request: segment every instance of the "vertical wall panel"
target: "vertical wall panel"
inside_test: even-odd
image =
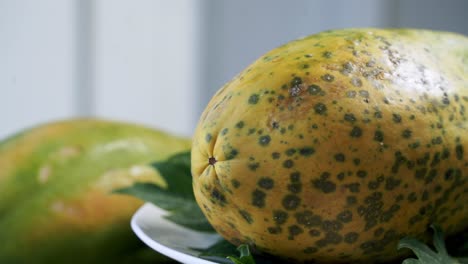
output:
[[[53,0],[36,1],[32,0],[2,1],[0,3],[0,139],[25,127],[55,119],[68,117],[74,114],[74,86],[73,82],[74,64],[74,4],[72,0],[57,1]]]
[[[443,1],[437,0],[398,0],[398,7],[396,11],[396,15],[398,20],[398,25],[404,27],[422,28],[457,32],[468,35],[468,17],[467,13],[468,9],[468,1],[464,0],[447,0]]]
[[[392,24],[394,5],[393,1],[379,0],[363,0],[357,1],[339,0],[317,1],[299,0],[293,1],[271,0],[259,0],[255,1],[243,0],[236,1],[208,1],[207,9],[204,24],[206,28],[206,36],[204,40],[204,77],[203,81],[205,90],[199,95],[200,107],[196,112],[200,113],[210,98],[220,87],[257,58],[271,49],[297,38],[330,29],[356,27],[384,27]]]
[[[96,114],[103,117],[123,119],[146,124],[180,134],[191,135],[195,122],[195,116],[192,110],[196,104],[194,97],[199,86],[197,61],[199,36],[198,9],[197,1],[174,0],[170,1],[159,0],[155,1],[147,0],[130,2],[121,0],[103,0],[97,2],[95,31],[96,37],[95,86],[95,104]]]

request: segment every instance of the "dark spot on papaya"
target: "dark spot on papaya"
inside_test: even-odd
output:
[[[238,154],[238,150],[236,149],[232,149],[230,150],[226,153],[225,154],[226,159],[229,160],[234,159]]]
[[[356,77],[353,77],[351,80],[351,84],[356,87],[362,87],[362,83],[363,84],[360,78]]]
[[[370,181],[368,184],[368,189],[370,190],[374,190],[378,189],[379,185],[380,187],[380,182],[376,181]]]
[[[372,215],[370,214],[369,214],[365,216],[366,220],[366,224],[364,229],[365,231],[369,230],[377,225],[377,220],[374,218],[368,215]]]
[[[357,198],[354,196],[347,196],[346,201],[347,205],[350,206],[355,205],[357,202]]]
[[[285,154],[290,157],[291,156],[295,154],[296,153],[296,149],[292,148],[287,150],[286,149]]]
[[[462,145],[461,144],[457,144],[455,147],[455,151],[456,157],[458,160],[462,160],[464,156],[464,149]]]
[[[425,183],[427,184],[432,182],[435,177],[437,177],[437,170],[433,169],[431,169],[427,175],[425,179]]]
[[[214,188],[211,192],[211,197],[215,200],[221,203],[221,205],[224,205],[226,202],[226,197],[216,188]]]
[[[408,144],[408,147],[412,149],[416,149],[417,148],[421,146],[419,145],[421,145],[419,141],[418,141]]]
[[[327,111],[327,108],[325,104],[322,103],[318,103],[314,105],[315,114],[316,113],[320,115],[325,115]]]
[[[374,112],[374,117],[380,119],[383,117],[382,114],[383,113],[379,111],[375,111],[377,112]]]
[[[423,206],[418,210],[420,211],[418,211],[420,215],[425,215],[426,213],[426,208],[427,207]]]
[[[289,93],[291,97],[297,97],[301,94],[302,88],[301,86],[297,85],[298,86],[294,86],[290,88]]]
[[[342,222],[344,223],[348,223],[352,221],[352,216],[353,216],[351,211],[349,210],[345,210],[341,212],[337,215],[337,219]]]
[[[401,180],[393,177],[389,177],[386,179],[385,188],[385,189],[390,191],[391,190],[395,189],[397,187],[401,184]]]
[[[205,137],[205,141],[208,143],[211,141],[212,137],[213,136],[209,133],[207,133]]]
[[[345,234],[344,238],[344,242],[347,242],[345,243],[351,244],[355,243],[358,239],[359,238],[359,234],[355,232],[350,232],[346,234]]]
[[[301,200],[298,196],[291,194],[289,194],[283,197],[282,203],[283,207],[287,210],[292,210],[296,209],[299,205],[301,201]]]
[[[380,237],[379,236],[383,235],[384,231],[385,230],[381,227],[377,228],[374,232],[374,236],[376,237]]]
[[[260,96],[257,94],[253,94],[249,97],[248,102],[250,104],[257,104],[259,100]]]
[[[322,53],[322,56],[325,58],[331,58],[332,56],[332,52],[328,51],[326,51]]]
[[[358,120],[356,118],[354,115],[355,114],[350,113],[346,113],[344,116],[344,120],[349,122],[352,123]]]
[[[321,216],[314,214],[310,211],[306,210],[306,211],[296,213],[295,215],[296,221],[297,223],[306,227],[309,228],[316,226],[321,226],[322,222],[322,220]]]
[[[274,235],[279,234],[282,232],[282,228],[278,226],[274,226],[276,227],[268,227],[267,229],[269,233]]]
[[[325,234],[325,238],[323,239],[326,243],[327,244],[331,244],[336,245],[342,242],[343,238],[342,237],[339,233],[335,232],[326,232]]]
[[[302,184],[300,183],[290,183],[292,184],[288,184],[288,190],[293,193],[297,193],[301,192],[302,188]]]
[[[288,213],[284,211],[279,210],[275,210],[274,212],[273,210],[273,218],[274,222],[278,225],[282,225],[283,224],[287,221],[288,217]]]
[[[391,169],[393,173],[398,173],[400,166],[406,163],[407,161],[406,157],[404,156],[403,155],[401,151],[396,151],[394,154],[395,159]]]
[[[264,135],[260,137],[259,138],[258,143],[262,146],[268,146],[271,140],[271,137],[268,135]]]
[[[450,151],[449,149],[445,147],[442,152],[441,159],[443,160],[448,159],[450,155]]]
[[[274,129],[278,129],[280,126],[278,122],[274,121],[271,123],[271,127]]]
[[[265,205],[265,200],[266,196],[265,192],[257,189],[252,192],[252,205],[253,205],[259,208],[263,208]]]
[[[443,97],[442,102],[444,105],[449,105],[450,103],[450,102],[449,98],[445,97]]]
[[[296,183],[300,181],[300,172],[294,172],[290,174],[290,178],[291,182],[295,182]]]
[[[420,168],[422,169],[417,169],[414,174],[415,178],[418,179],[424,179],[425,176],[427,172],[427,168]]]
[[[412,134],[412,131],[410,129],[407,129],[403,130],[402,134],[401,134],[403,138],[407,139],[411,138]]]
[[[321,96],[325,95],[325,93],[321,88],[320,86],[313,84],[308,87],[308,93],[311,95],[321,95]]]
[[[281,153],[275,152],[272,153],[272,158],[276,160],[277,159],[279,159],[281,155],[279,154]]]
[[[354,158],[353,160],[353,164],[357,166],[359,166],[359,165],[361,161],[359,158]]]
[[[359,93],[360,96],[366,98],[370,97],[369,96],[369,92],[365,90],[360,90]]]
[[[367,171],[362,170],[358,170],[356,173],[356,175],[360,178],[365,178],[367,175],[368,174]]]
[[[442,143],[442,138],[439,136],[436,137],[431,140],[431,142],[433,145],[437,145]]]
[[[293,160],[289,159],[287,161],[286,159],[283,163],[283,167],[285,168],[289,168],[288,169],[293,167],[294,165],[294,164]]]
[[[331,193],[335,191],[336,189],[336,184],[328,179],[331,173],[325,172],[319,177],[321,178],[312,181],[312,186],[320,190],[325,193]]]
[[[327,73],[327,74],[322,75],[321,78],[324,81],[329,82],[333,82],[335,78],[333,75]]]
[[[393,122],[397,123],[401,123],[402,119],[401,115],[399,114],[394,113],[393,112],[392,117]]]
[[[291,81],[290,85],[293,87],[293,86],[297,86],[301,84],[303,83],[301,82],[303,82],[301,78],[296,76],[297,77],[294,77]]]
[[[381,192],[373,192],[373,193],[366,197],[364,201],[365,201],[365,203],[369,204],[373,204],[381,201],[382,197],[383,196]]]
[[[274,186],[274,180],[268,177],[262,177],[257,183],[257,185],[261,188],[268,190],[272,189]]]
[[[223,136],[227,134],[229,130],[228,128],[224,128],[221,132],[221,136],[222,134]]]
[[[354,70],[354,66],[351,62],[347,61],[349,62],[345,62],[342,66],[342,68],[341,73],[345,75],[347,75],[353,72]]]
[[[452,168],[448,169],[444,174],[444,180],[447,181],[451,180],[453,179],[454,171]]]
[[[378,142],[383,142],[384,138],[384,135],[382,131],[380,130],[376,130],[374,134],[374,140]]]
[[[236,125],[236,128],[240,129],[243,128],[245,124],[244,121],[238,121],[240,122],[236,123],[235,127]]]
[[[418,222],[424,219],[423,218],[421,215],[418,214],[413,216],[408,220],[410,221],[408,221],[410,226],[412,226]]]
[[[312,237],[319,237],[321,234],[322,233],[318,230],[316,229],[312,229],[309,231],[309,235]]]
[[[315,153],[315,149],[312,147],[304,147],[299,149],[299,154],[305,157],[308,157],[314,154]]]
[[[341,180],[340,181],[344,180],[345,176],[345,173],[343,172],[341,172],[337,174],[337,179]]]
[[[362,132],[361,128],[360,128],[356,126],[354,127],[353,128],[350,133],[350,136],[353,137],[357,138],[362,136]]]
[[[344,162],[345,160],[345,155],[342,153],[338,153],[334,155],[335,160],[338,162]]]
[[[288,238],[289,240],[293,240],[295,236],[299,235],[299,234],[303,233],[303,229],[297,225],[292,225],[288,227],[289,234]]]
[[[317,252],[319,250],[315,247],[306,247],[305,249],[304,247],[303,253],[308,254],[312,254]],[[311,263],[313,263],[312,261]]]
[[[248,167],[251,171],[255,171],[259,168],[260,164],[260,163],[257,162],[255,163],[250,163],[249,162]]]
[[[427,201],[429,197],[429,194],[427,190],[425,190],[422,195],[421,197],[421,201]]]
[[[351,184],[346,184],[345,187],[346,187],[351,191],[349,192],[355,193],[359,193],[360,191],[360,183],[349,183]]]
[[[426,152],[422,158],[418,158],[416,161],[418,165],[422,166],[426,166],[428,162],[430,159],[430,153],[428,152]]]
[[[442,186],[440,185],[436,185],[434,188],[434,193],[438,193],[442,191]]]
[[[238,212],[248,224],[252,224],[253,223],[253,219],[250,213],[244,210],[239,210]]]
[[[231,182],[232,186],[237,189],[238,188],[240,187],[240,182],[236,179],[232,179]]]
[[[357,93],[356,91],[348,91],[346,94],[347,97],[350,98],[355,98]]]

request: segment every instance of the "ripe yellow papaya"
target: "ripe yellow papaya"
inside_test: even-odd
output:
[[[103,263],[127,263],[163,261],[165,258],[145,247],[132,232],[130,225],[131,216],[143,202],[134,197],[113,193],[113,190],[130,186],[135,182],[151,182],[164,187],[165,183],[156,170],[148,166],[152,162],[162,160],[175,153],[190,149],[191,140],[161,131],[134,124],[97,119],[71,119],[40,125],[17,134],[0,142],[0,263]]]
[[[398,259],[404,252],[396,251],[399,238],[410,236],[425,239],[428,234],[428,224],[437,223],[450,235],[468,227],[468,84],[468,38],[459,34],[411,29],[344,29],[324,32],[293,41],[266,53],[219,90],[207,105],[200,119],[194,135],[192,151],[192,169],[194,193],[198,203],[210,222],[219,233],[234,244],[248,243],[258,251],[296,262],[327,263],[352,262],[357,263],[380,262]]]

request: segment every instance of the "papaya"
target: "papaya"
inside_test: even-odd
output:
[[[190,149],[191,140],[162,131],[140,125],[108,120],[92,118],[88,119],[70,119],[46,123],[27,129],[0,142],[0,263],[147,263],[162,262],[168,259],[144,246],[133,233],[130,227],[130,220],[134,212],[144,203],[135,197],[115,193],[114,190],[130,186],[136,182],[152,183],[164,187],[166,183],[158,173],[150,166],[151,162],[162,160],[177,152]]]
[[[237,245],[248,244],[257,252],[272,255],[287,262],[308,263],[380,263],[397,260],[409,253],[397,250],[398,241],[407,235],[427,241],[430,235],[429,224],[437,224],[450,235],[468,227],[468,37],[454,33],[416,29],[384,29],[364,28],[326,31],[291,41],[264,54],[215,93],[200,117],[193,139],[191,159],[194,192],[197,202],[212,225],[225,239]]]

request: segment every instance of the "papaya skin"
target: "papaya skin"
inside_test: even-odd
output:
[[[452,33],[410,29],[373,29],[369,28],[328,31],[290,42],[265,54],[218,91],[209,102],[201,116],[193,138],[192,155],[193,188],[196,200],[212,225],[227,240],[237,245],[243,243],[250,244],[255,250],[294,262],[368,263],[398,260],[408,252],[397,250],[397,243],[403,236],[411,236],[425,240],[430,237],[428,227],[432,223],[438,224],[450,235],[468,227],[468,88],[468,38]]]
[[[147,164],[164,159],[180,151],[190,150],[191,140],[139,125],[100,119],[71,119],[44,124],[21,132],[0,142],[0,249],[0,263],[99,263],[103,261],[115,263],[149,263],[168,261],[166,258],[146,248],[133,233],[130,227],[130,219],[134,213],[144,202],[131,196],[112,193],[117,189],[131,186],[134,182],[150,182],[164,187],[165,183],[158,173]]]

